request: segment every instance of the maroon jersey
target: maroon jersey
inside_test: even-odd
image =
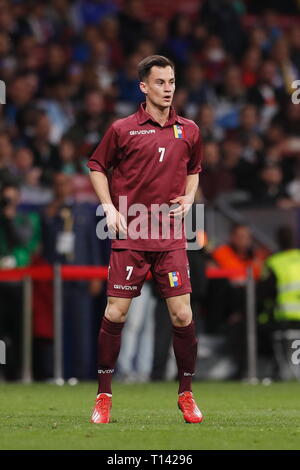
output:
[[[198,126],[192,121],[176,115],[175,109],[171,108],[168,120],[163,127],[150,116],[145,110],[145,103],[143,103],[137,112],[125,118],[117,120],[110,126],[92,155],[87,165],[90,169],[102,172],[108,175],[111,198],[115,207],[119,211],[119,196],[127,196],[127,207],[137,203],[144,204],[148,209],[148,215],[150,217],[151,204],[167,204],[171,206],[170,200],[185,194],[187,175],[199,173],[201,169],[202,145],[200,132]],[[132,239],[129,232],[126,239],[116,239],[112,241],[112,248],[123,248],[146,251],[168,251],[187,247],[184,234],[179,240],[174,234],[174,220],[171,221],[170,237],[165,238],[162,232],[157,239],[153,238],[147,239],[144,232],[144,238]],[[150,220],[147,229],[150,237]],[[128,224],[134,219],[128,216]],[[142,224],[141,233],[146,224]],[[112,168],[112,173],[107,172]]]

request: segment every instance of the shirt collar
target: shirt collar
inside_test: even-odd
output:
[[[157,123],[153,117],[147,112],[145,110],[146,102],[142,102],[137,112],[137,120],[139,125],[141,125],[145,123],[150,120],[155,123]],[[164,127],[178,123],[182,125],[183,123],[182,119],[178,116],[177,115],[175,110],[172,105],[170,108],[170,112],[168,121],[166,122]]]

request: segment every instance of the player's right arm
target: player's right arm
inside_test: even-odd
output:
[[[114,235],[121,230],[125,234],[127,230],[126,220],[123,215],[119,212],[117,210],[113,204],[110,193],[108,181],[106,174],[99,171],[91,170],[90,175],[91,181],[95,191],[101,203],[106,216],[107,225],[110,232]]]
[[[90,176],[92,184],[105,212],[108,228],[113,235],[120,231],[126,234],[126,221],[124,217],[115,207],[112,201],[108,182],[107,173],[110,168],[113,167],[116,161],[119,150],[118,139],[117,133],[113,126],[110,126],[97,147],[91,156],[87,165],[90,170]]]

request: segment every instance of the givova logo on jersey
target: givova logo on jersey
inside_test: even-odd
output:
[[[132,135],[142,135],[155,134],[156,131],[153,129],[148,129],[150,130],[143,129],[145,130],[133,130],[129,131],[129,134]]]

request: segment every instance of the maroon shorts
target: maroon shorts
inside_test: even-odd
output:
[[[129,249],[112,249],[110,259],[108,276],[107,293],[108,296],[127,298],[131,298],[139,296],[149,269],[159,290],[161,297],[166,298],[191,293],[191,289],[188,258],[185,249],[161,252],[153,251],[137,251]]]

